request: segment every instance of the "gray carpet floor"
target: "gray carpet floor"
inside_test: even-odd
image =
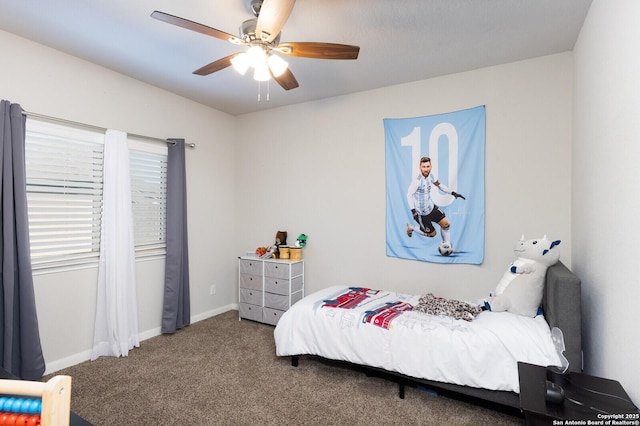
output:
[[[118,358],[104,357],[53,373],[73,376],[71,409],[96,426],[129,425],[476,425],[522,425],[523,418],[476,402],[468,402],[435,394],[416,387],[407,387],[405,399],[399,399],[397,384],[379,377],[369,377],[359,371],[319,360],[313,357],[301,357],[299,367],[292,367],[289,358],[276,357],[272,326],[239,319],[237,311],[231,311],[191,325],[171,335],[164,335],[145,340],[126,357]]]

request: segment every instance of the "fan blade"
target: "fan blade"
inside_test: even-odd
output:
[[[264,0],[261,6],[257,21],[255,33],[258,38],[268,43],[272,42],[278,35],[281,31],[291,12],[295,3],[295,0]]]
[[[287,68],[281,75],[277,77],[270,71],[272,77],[283,89],[288,90],[294,89],[300,86],[299,85],[292,72]]]
[[[236,53],[223,58],[222,58],[202,67],[197,70],[193,72],[193,74],[205,76],[221,70],[228,67],[232,65],[231,60],[236,56],[241,53]]]
[[[178,17],[158,11],[154,11],[151,15],[152,18],[168,23],[194,31],[226,41],[229,41],[235,44],[244,44],[243,40],[226,32],[182,18]]]
[[[313,42],[286,42],[280,44],[274,49],[285,55],[321,59],[357,59],[361,47],[357,46],[331,43]]]

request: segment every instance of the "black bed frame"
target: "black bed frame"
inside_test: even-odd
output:
[[[563,332],[565,344],[565,356],[569,362],[569,371],[582,372],[581,314],[581,281],[561,261],[549,268],[547,272],[542,304],[545,317],[551,328],[558,327]],[[463,396],[490,402],[502,406],[520,409],[519,395],[515,392],[490,390],[416,378],[381,369],[340,361],[340,364],[348,365],[361,369],[368,375],[374,375],[388,378],[397,382],[399,386],[399,397],[404,399],[406,385],[419,385],[453,394],[455,396]],[[300,355],[295,355],[291,357],[291,366],[298,367]]]

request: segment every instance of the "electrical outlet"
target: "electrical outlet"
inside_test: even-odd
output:
[[[216,293],[216,285],[214,284],[210,286],[210,295],[215,295]]]

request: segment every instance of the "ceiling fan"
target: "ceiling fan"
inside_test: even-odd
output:
[[[158,11],[152,13],[150,17],[178,26],[239,45],[249,47],[248,51],[235,53],[210,63],[193,72],[195,74],[205,76],[232,66],[243,75],[249,68],[254,68],[254,80],[266,81],[272,78],[286,91],[300,86],[288,66],[287,62],[275,54],[320,59],[357,59],[360,48],[352,45],[318,42],[280,42],[281,31],[293,8],[295,0],[249,0],[249,6],[256,17],[245,21],[241,25],[238,37],[217,29],[182,18]]]

